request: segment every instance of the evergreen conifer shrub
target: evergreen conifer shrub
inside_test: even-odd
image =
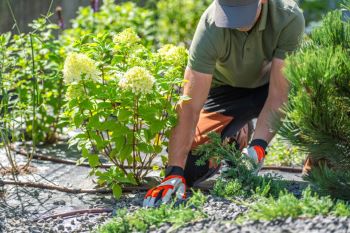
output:
[[[324,18],[320,27],[314,30],[309,39],[298,52],[287,59],[285,73],[291,84],[291,92],[284,122],[280,130],[282,135],[294,144],[299,146],[309,154],[312,160],[316,162],[305,178],[313,183],[321,193],[329,194],[335,197],[350,200],[350,56],[350,19],[345,17],[346,11],[337,10],[330,13]],[[347,10],[350,10],[350,1],[346,0]]]

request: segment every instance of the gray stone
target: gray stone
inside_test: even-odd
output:
[[[63,231],[65,229],[64,225],[58,225],[57,229],[61,231]]]

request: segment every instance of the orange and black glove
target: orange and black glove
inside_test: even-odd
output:
[[[268,144],[265,140],[259,139],[254,139],[250,144],[248,147],[243,149],[242,153],[249,157],[257,166],[257,169],[254,171],[257,173],[259,172],[263,165],[266,154],[266,148]]]
[[[184,171],[181,167],[173,166],[169,166],[166,170],[165,177],[162,181],[158,186],[151,189],[147,192],[144,198],[143,207],[153,207],[158,206],[161,204],[170,203],[172,196],[176,196],[177,200],[186,200],[186,182],[184,176]]]

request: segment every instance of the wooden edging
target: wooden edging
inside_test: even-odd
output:
[[[39,188],[42,189],[54,190],[62,192],[71,193],[75,193],[75,194],[79,193],[83,193],[96,194],[96,193],[101,194],[107,194],[112,193],[112,190],[103,188],[97,189],[77,189],[64,187],[62,186],[47,184],[32,182],[10,181],[12,180],[0,180],[0,186],[9,185],[13,185],[25,187]],[[144,186],[135,186],[133,187],[123,187],[123,192],[146,191],[147,191],[148,188]]]
[[[89,214],[93,214],[108,213],[113,212],[113,209],[109,208],[97,208],[93,209],[84,209],[71,211],[62,213],[45,216],[35,219],[34,221],[44,220],[58,218],[62,218],[71,217],[76,215]]]
[[[302,173],[302,168],[298,167],[294,167],[278,166],[265,166],[260,170],[275,170],[284,172],[295,173]]]
[[[34,159],[44,161],[49,161],[51,162],[77,166],[90,167],[89,163],[84,162],[86,163],[77,164],[77,161],[58,158],[57,157],[38,154],[35,154],[31,157]],[[298,167],[277,166],[265,166],[260,170],[272,170],[285,172],[296,173],[302,173],[302,168]],[[24,156],[29,157],[29,154],[23,149],[19,149],[12,148],[13,151],[20,155]],[[115,165],[111,164],[102,164],[97,167],[104,168],[109,168]],[[125,165],[124,164],[123,168],[127,169],[131,169],[134,167]],[[145,167],[143,169],[153,170],[153,167]],[[163,169],[163,167],[159,167],[159,169]]]
[[[89,163],[84,162],[84,163],[77,164],[77,161],[65,159],[58,158],[54,156],[51,156],[39,154],[33,154],[32,156],[32,160],[33,159],[44,161],[48,161],[56,163],[64,164],[69,165],[81,166],[86,167],[90,167]],[[13,151],[20,155],[28,157],[31,156],[23,149],[18,149],[12,148]],[[116,165],[112,164],[101,164],[96,167],[103,168],[109,168]],[[133,169],[133,166],[130,166],[124,165],[123,168],[128,169]],[[152,167],[144,167],[144,169],[152,170],[154,168]],[[142,167],[137,167],[138,169]],[[162,169],[162,167],[159,168]]]

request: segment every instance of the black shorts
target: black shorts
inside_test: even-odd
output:
[[[196,147],[208,141],[207,133],[214,131],[221,134],[222,138],[235,138],[246,125],[253,119],[258,117],[264,105],[268,95],[269,84],[256,88],[240,88],[228,86],[222,86],[211,89],[200,115],[190,153],[188,155],[185,170],[185,176],[187,183],[191,186],[195,180],[207,173],[210,167],[209,162],[204,166],[196,166],[195,162],[199,157],[201,155],[193,155],[192,152]]]

